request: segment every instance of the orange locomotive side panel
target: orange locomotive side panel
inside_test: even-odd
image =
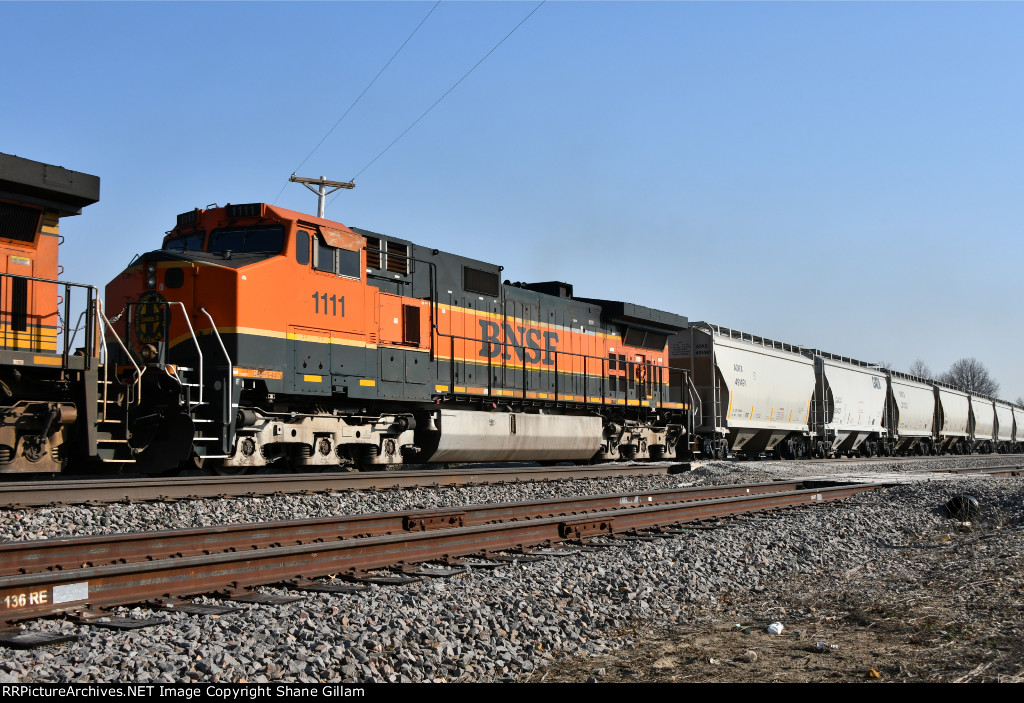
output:
[[[2,277],[11,284],[1,286],[0,303],[3,314],[0,320],[0,349],[46,352],[57,352],[58,308],[58,289],[57,284],[28,280],[30,278],[57,280],[60,272],[58,261],[59,236],[57,215],[40,209],[15,205],[30,216],[36,209],[38,213],[33,239],[18,240],[0,237],[0,273],[9,275]]]
[[[663,389],[667,376],[668,347],[659,350],[643,349],[623,345],[620,336],[601,332],[585,333],[554,325],[451,306],[441,306],[439,330],[438,358],[443,361],[483,365],[495,368],[555,373],[561,376],[581,376],[606,381],[610,378],[620,379],[623,392],[613,391],[599,395],[582,393],[553,395],[542,392],[526,396],[579,402],[602,403],[613,405],[646,404],[625,399],[624,388],[643,387],[645,398],[655,399],[654,389]],[[673,407],[684,407],[659,400],[658,404]],[[468,388],[474,386],[468,379],[464,385]]]

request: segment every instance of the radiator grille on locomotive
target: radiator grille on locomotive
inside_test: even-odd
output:
[[[498,274],[481,270],[467,266],[463,266],[464,290],[477,293],[484,295],[498,297],[500,284]]]

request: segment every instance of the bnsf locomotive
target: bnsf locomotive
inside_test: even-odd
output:
[[[58,261],[60,218],[76,215],[99,198],[99,177],[5,154],[0,154],[0,473],[57,472],[66,466],[70,457],[99,459],[100,438],[113,436],[107,431],[113,426],[102,421],[100,363],[96,313],[97,291],[95,287],[58,281],[61,270]]]
[[[160,472],[192,464],[230,473],[268,466],[382,466],[405,463],[538,460],[547,461],[674,457],[688,450],[689,390],[686,374],[669,374],[667,337],[687,327],[685,317],[624,302],[576,298],[568,283],[502,283],[502,267],[265,204],[255,203],[195,210],[181,214],[159,250],[141,255],[106,288],[106,308],[114,327],[108,346],[127,349],[118,362],[123,418],[131,433],[126,449],[144,472]]]

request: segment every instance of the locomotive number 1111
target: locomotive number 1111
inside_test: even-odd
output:
[[[315,306],[315,314],[321,313],[321,302],[322,300],[323,314],[328,315],[338,316],[340,307],[340,316],[345,316],[345,300],[344,296],[329,295],[329,298],[327,292],[315,292],[311,295]]]

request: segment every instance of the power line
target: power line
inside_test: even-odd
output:
[[[293,171],[293,174],[299,171],[347,116],[361,99],[390,65],[440,4],[442,0],[438,0],[411,33],[341,116],[313,149]],[[273,201],[277,202],[287,185],[287,181]]]
[[[368,163],[350,180],[354,181],[380,158],[441,102],[499,47],[547,1],[541,0],[526,17],[525,17],[477,62],[443,94],[381,152]]]

